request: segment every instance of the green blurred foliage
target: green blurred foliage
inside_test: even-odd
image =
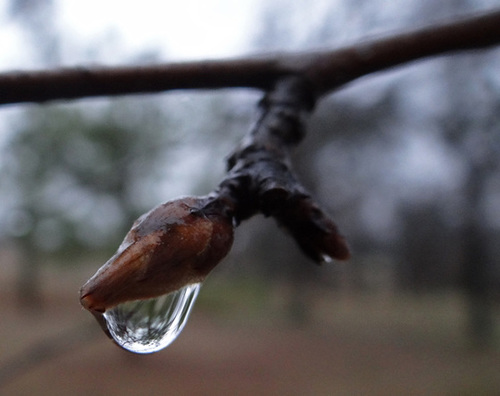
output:
[[[10,228],[13,234],[44,250],[55,250],[71,247],[94,247],[101,248],[117,242],[135,218],[157,199],[159,193],[154,182],[160,171],[161,161],[169,150],[175,147],[174,134],[168,134],[171,126],[157,103],[147,100],[142,102],[122,100],[107,104],[97,111],[87,111],[82,107],[55,105],[27,110],[7,145],[4,160],[4,184],[8,184],[8,190],[3,194],[11,197]]]

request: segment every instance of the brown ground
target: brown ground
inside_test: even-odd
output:
[[[461,317],[460,300],[455,296],[400,297],[321,294],[311,308],[312,318],[306,326],[292,328],[280,315],[280,291],[274,296],[269,308],[256,317],[247,305],[236,303],[224,312],[211,310],[209,304],[201,304],[194,312],[183,333],[169,348],[157,354],[140,356],[121,351],[104,336],[87,313],[79,308],[75,291],[65,283],[68,290],[47,295],[44,313],[28,315],[15,309],[8,285],[0,286],[0,395],[197,395],[486,395],[500,395],[500,348],[479,352],[467,347],[460,330]]]

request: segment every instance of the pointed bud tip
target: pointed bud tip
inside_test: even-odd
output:
[[[325,255],[337,260],[345,261],[351,259],[351,253],[348,245],[344,237],[335,231],[324,238],[321,242],[321,249]]]
[[[80,297],[80,303],[82,307],[89,311],[93,313],[102,313],[106,312],[104,307],[99,305],[94,299],[91,294],[85,294]]]
[[[221,206],[221,213],[213,209],[208,213],[204,213],[206,198],[184,197],[160,205],[144,215],[137,220],[114,256],[82,287],[80,301],[83,307],[92,312],[101,313],[123,302],[156,297],[179,289],[188,284],[201,282],[206,276],[222,259],[228,252],[233,242],[233,230],[232,219],[227,216]]]

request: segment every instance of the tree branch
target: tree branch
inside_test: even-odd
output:
[[[500,9],[489,13],[464,19],[423,28],[409,32],[397,34],[389,37],[362,42],[348,47],[327,53],[320,54],[311,59],[304,72],[311,80],[318,90],[318,94],[324,94],[358,78],[374,72],[391,68],[405,63],[432,56],[441,55],[455,51],[476,50],[500,44]]]
[[[0,74],[0,104],[46,101],[90,97],[159,92],[180,89],[207,89],[237,87],[247,87],[267,90],[284,75],[294,74],[306,76],[312,82],[316,95],[323,95],[347,83],[367,74],[386,69],[419,59],[455,51],[477,49],[500,44],[500,9],[485,14],[382,38],[358,43],[337,50],[282,54],[227,60],[175,63],[161,65],[134,67],[81,67],[42,71],[11,72]]]
[[[214,203],[218,211],[229,211],[237,224],[259,212],[275,218],[279,225],[288,231],[308,257],[319,263],[335,259],[346,260],[350,255],[348,246],[333,221],[314,201],[310,195],[293,174],[289,156],[290,150],[300,142],[305,134],[305,124],[315,105],[313,88],[307,79],[297,76],[290,76],[279,81],[271,91],[266,94],[260,103],[257,121],[241,144],[228,159],[228,174],[211,196],[206,207],[210,208]]]

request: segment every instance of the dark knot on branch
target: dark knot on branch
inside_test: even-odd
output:
[[[335,224],[313,199],[293,174],[290,161],[290,149],[299,143],[305,135],[307,121],[315,103],[313,88],[306,79],[296,76],[290,76],[278,81],[273,90],[266,94],[259,104],[259,113],[255,124],[240,146],[228,159],[228,175],[214,195],[230,203],[237,223],[259,212],[271,216],[293,236],[306,255],[318,262],[334,259],[349,259],[349,250],[344,239],[339,233]]]

